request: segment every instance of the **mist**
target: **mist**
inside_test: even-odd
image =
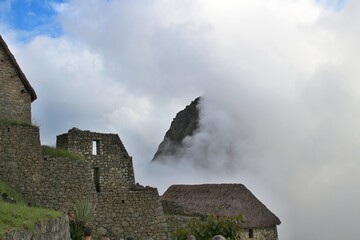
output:
[[[195,135],[184,140],[184,150],[176,157],[176,163],[165,166],[150,166],[154,172],[160,172],[166,176],[159,182],[155,178],[153,184],[161,182],[182,183],[233,182],[244,183],[271,210],[283,221],[280,227],[280,239],[327,239],[344,238],[344,236],[356,236],[356,217],[359,213],[358,203],[360,192],[357,188],[359,172],[359,122],[359,101],[342,88],[342,80],[334,81],[327,79],[325,84],[322,79],[314,79],[299,87],[295,95],[281,95],[276,91],[256,91],[250,86],[241,88],[241,92],[233,93],[231,89],[223,86],[224,90],[231,98],[214,99],[204,94],[200,107],[200,129]],[[339,219],[341,223],[341,231],[333,226]]]
[[[360,125],[360,85],[359,80],[360,36],[358,31],[360,3],[355,1],[270,0],[180,1],[94,1],[72,0],[55,6],[58,14],[55,20],[62,27],[63,33],[53,38],[45,34],[37,34],[27,42],[16,40],[20,33],[1,22],[0,29],[39,98],[33,103],[34,122],[40,125],[42,144],[55,145],[55,136],[68,131],[72,127],[93,131],[118,133],[134,162],[136,180],[142,184],[156,186],[161,194],[172,184],[219,183],[242,183],[283,222],[279,227],[279,239],[358,239],[356,221],[360,214],[360,191],[358,187],[360,180]],[[150,162],[174,116],[199,95],[203,97],[200,106],[200,127],[198,132],[184,141],[185,149],[177,158],[177,164],[162,165]]]

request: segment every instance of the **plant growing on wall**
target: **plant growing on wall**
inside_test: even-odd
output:
[[[70,221],[70,229],[71,239],[76,240],[81,240],[84,234],[84,230],[94,218],[96,213],[96,204],[92,203],[93,202],[88,199],[81,199],[71,206],[69,213]]]
[[[63,157],[68,158],[74,160],[83,160],[84,158],[83,156],[76,153],[72,152],[69,151],[64,149],[60,149],[48,146],[41,146],[43,156],[44,155],[48,155],[58,157]]]
[[[209,240],[214,236],[219,234],[223,235],[226,239],[238,239],[241,229],[242,223],[244,222],[244,218],[242,215],[234,216],[217,216],[211,215],[202,220],[198,218],[194,219],[188,223],[186,227],[177,229],[173,235],[173,239],[180,240],[186,240],[188,235],[194,235],[197,240]]]

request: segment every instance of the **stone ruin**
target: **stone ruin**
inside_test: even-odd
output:
[[[97,211],[93,226],[97,232],[102,235],[114,238],[120,238],[133,237],[137,239],[168,239],[167,226],[157,189],[150,187],[143,187],[135,182],[133,162],[117,134],[107,134],[84,131],[74,128],[64,134],[57,136],[57,147],[77,153],[83,156],[85,160],[73,160],[65,157],[43,156],[40,141],[39,128],[31,124],[31,104],[37,97],[35,92],[26,78],[6,44],[0,35],[0,173],[0,177],[21,193],[33,204],[66,212],[71,204],[83,198],[91,199],[97,206]]]

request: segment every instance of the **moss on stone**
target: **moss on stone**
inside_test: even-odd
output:
[[[63,157],[68,158],[74,160],[84,160],[84,157],[78,154],[62,149],[52,147],[48,146],[41,146],[42,150],[42,154],[44,155],[48,155],[56,157]]]

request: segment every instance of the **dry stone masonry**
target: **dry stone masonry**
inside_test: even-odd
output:
[[[98,231],[108,236],[119,236],[126,237],[130,236],[140,239],[146,238],[159,239],[167,239],[167,227],[157,189],[149,187],[143,187],[135,183],[134,173],[132,159],[128,154],[119,137],[117,134],[108,134],[85,131],[74,128],[67,133],[57,136],[57,147],[71,151],[84,156],[85,160],[89,165],[92,173],[91,179],[86,181],[93,183],[92,189],[96,191],[97,201],[97,217],[94,223]]]
[[[44,156],[42,161],[43,165],[42,172],[42,179],[41,184],[38,189],[36,200],[35,202],[40,205],[53,209],[62,211],[66,211],[69,206],[69,203],[74,203],[83,198],[90,199],[94,202],[97,202],[97,198],[95,189],[93,185],[90,165],[84,161],[71,159],[60,157]]]
[[[37,96],[24,75],[3,39],[0,35],[0,62],[1,66],[0,71],[0,84],[1,88],[0,101],[0,120],[8,120],[25,123],[31,123],[31,102],[35,100]]]
[[[31,126],[26,126],[7,124],[0,124],[0,178],[8,182],[12,186],[17,189],[29,199],[35,200],[42,178],[42,155],[40,147],[39,130],[37,127]]]
[[[68,133],[57,136],[57,148],[61,148],[83,155],[88,162],[91,163],[93,174],[98,192],[119,192],[126,191],[135,184],[134,173],[132,162],[132,158],[128,154],[119,137],[117,134],[111,134],[95,133],[88,131],[82,131],[73,127]]]
[[[84,131],[74,128],[67,133],[57,137],[57,147],[83,155],[84,160],[74,160],[62,157],[46,156],[42,155],[39,133],[39,128],[31,125],[31,102],[37,98],[36,94],[24,75],[3,39],[0,35],[0,178],[19,191],[33,204],[67,212],[70,205],[83,198],[91,199],[97,206],[97,213],[93,226],[98,233],[107,237],[118,238],[134,237],[136,239],[168,240],[167,227],[157,189],[149,187],[143,187],[135,183],[134,172],[132,158],[130,157],[117,134],[107,134]],[[68,239],[67,235],[56,233],[44,236],[21,231],[14,231],[5,239]]]
[[[66,214],[56,219],[51,219],[47,221],[35,223],[34,230],[26,230],[20,229],[11,231],[6,233],[3,240],[70,240],[69,224],[69,220]]]

